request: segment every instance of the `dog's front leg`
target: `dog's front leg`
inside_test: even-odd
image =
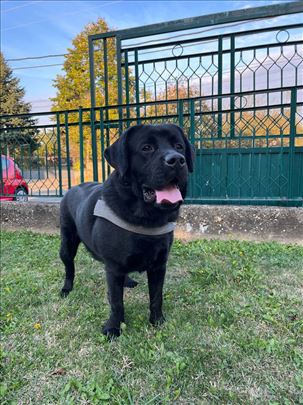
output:
[[[166,269],[166,263],[160,267],[147,271],[149,291],[150,301],[150,321],[153,325],[157,325],[162,324],[165,320],[162,312],[163,292],[163,286],[165,277]]]
[[[111,308],[111,312],[109,318],[103,327],[103,334],[111,338],[120,336],[121,332],[120,326],[121,322],[124,322],[124,313],[123,294],[123,290],[125,275],[115,274],[108,269],[107,269],[106,273],[108,289],[108,297]]]

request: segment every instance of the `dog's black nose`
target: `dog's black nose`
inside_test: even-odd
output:
[[[178,166],[182,167],[184,166],[186,162],[184,157],[182,154],[174,152],[170,152],[166,154],[164,158],[164,161],[167,166],[174,167]]]

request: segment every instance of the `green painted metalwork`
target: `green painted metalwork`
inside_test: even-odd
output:
[[[105,134],[104,129],[104,117],[103,119],[104,112],[102,108],[100,108],[100,133],[101,151],[101,155],[102,173],[102,181],[103,183],[106,179],[105,158],[104,155],[105,148],[104,145]]]
[[[222,55],[223,47],[223,40],[222,36],[219,36],[218,39],[218,91],[218,96],[222,95],[223,72],[223,53]],[[218,137],[222,137],[222,115],[220,112],[218,115]],[[222,111],[222,99],[220,96],[218,99],[218,108],[219,112]]]
[[[63,194],[62,179],[62,171],[61,144],[60,122],[60,114],[58,113],[56,113],[56,124],[57,134],[56,138],[57,144],[57,149],[58,169],[58,175],[59,185],[58,183],[59,190],[59,194],[60,198]]]
[[[295,172],[294,172],[296,152],[295,144],[296,142],[296,117],[297,107],[296,109],[297,103],[297,88],[293,88],[291,91],[291,106],[290,117],[289,150],[289,167],[288,190],[288,196],[290,199],[293,198],[295,188],[293,183],[294,179]],[[303,171],[301,171],[301,176],[303,176]]]
[[[116,49],[117,67],[117,71],[118,91],[118,105],[120,105],[123,103],[123,99],[122,78],[122,69],[121,48],[121,42],[120,37],[116,36]],[[122,130],[122,121],[121,123],[122,117],[122,110],[119,106],[118,108],[119,120],[119,125],[120,133]]]
[[[108,105],[109,103],[109,97],[108,78],[108,67],[107,48],[107,38],[104,38],[103,41],[103,47],[104,73],[104,89],[105,101],[105,105]],[[91,103],[92,106],[96,105],[92,103]]]
[[[82,126],[83,118],[83,114],[82,107],[79,107],[79,145],[80,165],[80,182],[83,183],[84,181],[84,147],[83,128],[83,124]]]
[[[71,160],[70,156],[69,139],[69,129],[68,118],[68,114],[67,110],[64,114],[65,135],[65,139],[66,155],[66,163],[67,171],[68,189],[72,188],[71,187]]]
[[[130,104],[130,90],[129,86],[130,80],[129,76],[128,57],[128,52],[125,52],[124,58],[125,76],[125,101],[126,105]],[[128,108],[127,111],[127,118],[130,118],[130,112]]]
[[[191,99],[152,101],[138,104],[121,105],[123,117],[122,121],[123,129],[137,122],[136,109],[140,107],[142,123],[174,122],[182,126],[188,134],[197,151],[195,172],[191,178],[187,202],[240,203],[292,205],[301,206],[303,193],[303,177],[297,174],[303,172],[303,145],[303,133],[302,126],[303,86],[263,91],[247,92],[243,93],[248,101],[246,106],[241,108],[235,105],[234,110],[226,109],[221,112],[217,109],[211,110],[202,109],[204,104],[212,105],[210,100],[218,96],[196,97]],[[73,128],[80,129],[81,125],[89,130],[94,126],[100,128],[102,181],[106,178],[110,171],[105,171],[104,150],[119,134],[119,117],[105,120],[106,115],[114,118],[117,105],[97,108],[92,115],[91,109],[81,108],[78,112],[79,122],[71,122],[76,111],[38,114],[44,116],[51,114],[56,118],[56,124],[36,125],[39,130],[49,131],[56,127],[56,133],[51,132],[51,143],[56,142],[55,150],[58,157],[56,165],[58,176],[58,194],[55,189],[55,195],[61,195],[63,191],[68,189],[70,181],[74,186],[75,168],[69,167],[74,174],[71,180],[64,181],[62,174],[69,162],[66,144],[63,150],[61,144],[66,142],[66,133],[70,134]],[[235,116],[235,137],[226,136],[223,131],[224,138],[219,138],[216,129],[218,114],[222,114],[222,123],[228,123],[228,117],[233,112]],[[267,99],[275,100],[273,93],[282,94],[281,101],[268,105]],[[35,182],[32,178],[32,195],[44,195],[40,190],[35,189]],[[223,106],[235,95],[227,94],[221,96]],[[100,122],[88,119],[97,115],[98,110]],[[52,195],[53,184],[46,195]],[[60,117],[64,113],[64,120],[60,123]],[[13,154],[18,157],[18,147]],[[81,121],[80,116],[85,116],[86,120]],[[276,115],[272,114],[272,109],[276,110]],[[93,156],[93,143],[90,150]],[[107,128],[109,137],[105,137]],[[46,131],[42,137],[47,138]],[[157,104],[157,115],[154,108]],[[273,125],[275,130],[269,131]],[[263,106],[260,100],[264,99]],[[130,117],[126,116],[129,110]],[[42,180],[37,179],[36,184]],[[26,160],[24,155],[21,160]],[[63,159],[64,165],[60,164]],[[45,156],[50,154],[45,152]],[[265,96],[269,93],[270,97]]]
[[[140,94],[139,79],[138,60],[138,52],[136,49],[134,53],[135,72],[135,85],[136,99],[137,107],[136,111],[137,115],[137,124],[140,124],[140,110],[139,106],[140,100]]]
[[[183,130],[184,126],[184,115],[183,104],[183,100],[179,100],[178,103],[178,124]]]
[[[90,112],[90,120],[91,138],[92,152],[93,172],[93,179],[94,181],[98,181],[98,160],[97,147],[96,128],[95,129],[96,122],[96,118],[95,109],[91,109]]]
[[[94,43],[92,39],[92,38],[89,37],[89,58],[90,64],[89,62],[90,76],[90,91],[91,101],[91,105],[94,106],[96,105],[96,101],[95,82],[95,72],[94,53]],[[105,80],[107,80],[107,74],[105,77]],[[106,64],[103,65],[106,66]]]
[[[93,41],[104,38],[112,37],[118,34],[121,38],[123,40],[162,34],[170,32],[181,31],[192,29],[236,22],[243,20],[250,20],[268,18],[291,14],[300,13],[303,11],[303,6],[301,1],[293,1],[293,2],[258,7],[254,8],[237,10],[189,18],[162,23],[122,30],[92,35],[88,38]]]
[[[235,93],[235,36],[231,34],[230,39],[230,93],[233,94]],[[233,112],[232,111],[230,118],[230,137],[234,139],[235,133],[235,116]],[[234,110],[235,103],[234,96],[232,96],[230,100],[230,106],[231,110]]]
[[[104,150],[118,138],[129,126],[141,123],[155,124],[169,122],[180,125],[196,148],[195,170],[190,178],[187,203],[253,204],[302,206],[303,199],[303,170],[303,56],[302,23],[288,24],[281,17],[303,11],[303,4],[299,2],[288,3],[199,17],[149,26],[100,34],[89,37],[91,99],[92,107],[63,111],[31,114],[37,120],[33,128],[38,143],[36,147],[21,145],[22,134],[29,129],[14,126],[11,142],[4,145],[0,136],[1,152],[11,151],[20,167],[28,177],[31,195],[62,195],[69,187],[85,180],[105,180],[112,170],[104,158]],[[95,78],[94,52],[103,52],[102,80]],[[108,66],[117,66],[117,88],[111,89]],[[7,124],[13,117],[1,116],[1,131],[7,138]],[[116,44],[116,54],[113,61],[108,54],[109,40]],[[96,83],[101,86],[101,105],[96,106]],[[265,18],[267,23],[255,28],[258,21]],[[109,99],[115,104],[109,106]]]

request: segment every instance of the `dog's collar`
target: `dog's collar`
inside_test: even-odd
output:
[[[96,204],[94,210],[94,215],[105,219],[111,222],[119,227],[131,232],[144,235],[153,236],[161,235],[169,233],[175,230],[175,222],[170,222],[163,226],[151,228],[146,227],[132,224],[118,217],[106,203],[103,199],[99,199]]]

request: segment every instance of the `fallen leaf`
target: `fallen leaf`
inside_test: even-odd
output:
[[[66,374],[66,370],[63,368],[59,368],[50,373],[50,376],[60,375],[64,375]]]

